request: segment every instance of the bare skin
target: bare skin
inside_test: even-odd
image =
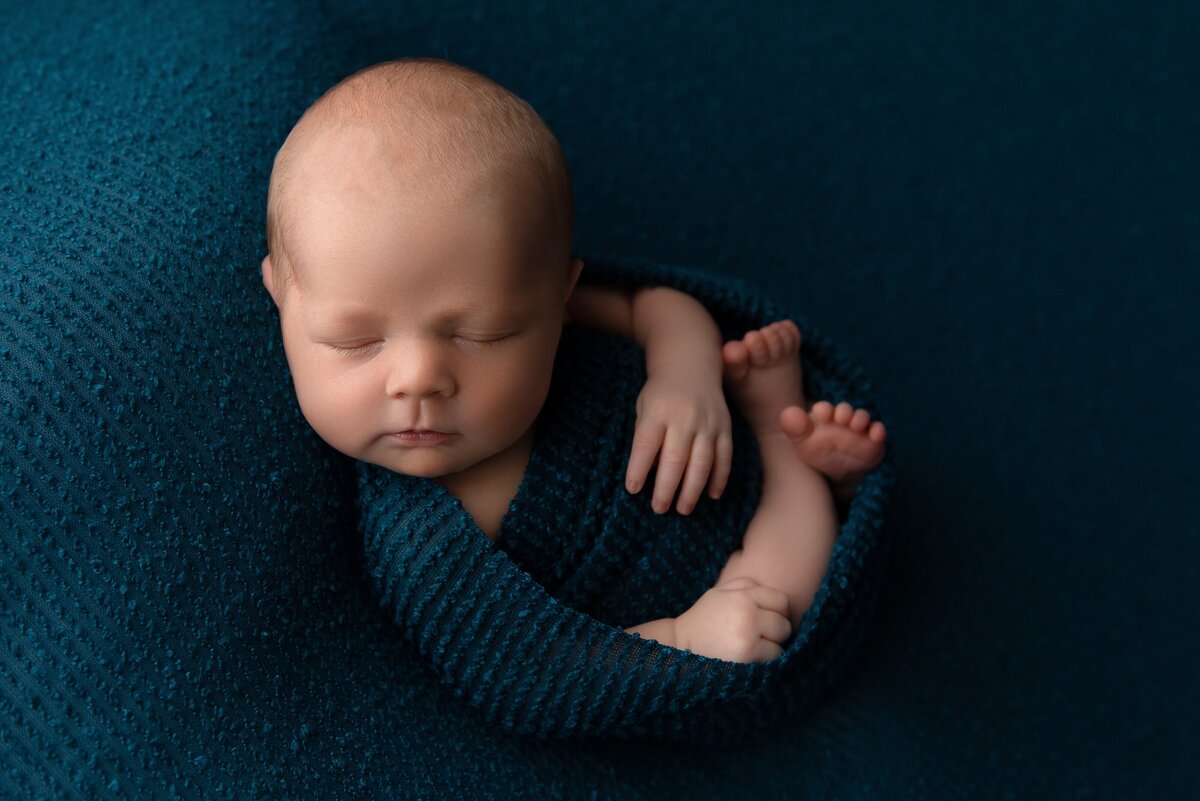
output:
[[[871,422],[869,413],[844,403],[836,407],[823,400],[806,409],[799,355],[801,335],[794,323],[787,319],[747,333],[741,340],[727,342],[722,349],[725,383],[756,435],[761,452],[764,476],[762,497],[744,537],[742,548],[731,555],[713,587],[679,617],[656,620],[625,630],[706,656],[744,662],[774,660],[812,602],[826,569],[838,529],[837,502],[848,503],[862,479],[883,457],[886,432],[882,422]]]

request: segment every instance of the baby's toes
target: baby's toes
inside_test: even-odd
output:
[[[793,321],[789,320],[784,321],[785,330],[791,341],[791,349],[795,351],[799,351],[802,341],[802,336],[798,327]]]
[[[870,413],[863,409],[859,409],[854,412],[849,424],[850,429],[856,432],[861,432],[865,430],[870,422]]]
[[[809,414],[799,406],[791,405],[782,410],[779,417],[780,427],[792,438],[797,441],[807,438],[814,430],[815,426]]]
[[[749,351],[751,364],[757,366],[762,366],[768,363],[771,357],[769,344],[765,336],[758,329],[747,333],[743,340]]]
[[[838,404],[834,412],[834,421],[838,424],[844,426],[848,424],[854,412],[853,407],[848,402],[843,402]]]
[[[799,352],[800,339],[799,330],[792,321],[784,319],[771,325],[780,345],[779,358],[795,355]]]
[[[722,354],[726,375],[734,381],[738,381],[744,378],[750,372],[750,352],[742,341],[729,341],[722,347]]]
[[[834,407],[829,402],[821,400],[814,403],[810,411],[812,418],[819,423],[828,423],[833,419],[834,413]]]
[[[781,359],[788,353],[789,344],[786,330],[781,322],[779,323],[773,323],[769,328],[770,352],[770,356],[773,361]]]
[[[876,421],[870,427],[868,431],[868,437],[872,442],[881,443],[886,439],[886,430],[883,423]]]

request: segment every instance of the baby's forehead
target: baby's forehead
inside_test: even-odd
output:
[[[427,273],[397,265],[387,280],[379,281],[346,274],[326,266],[316,266],[305,299],[305,319],[320,332],[344,331],[397,318],[439,328],[461,324],[508,325],[539,317],[549,305],[545,271],[534,272],[523,265],[497,265],[454,270],[453,280],[429,282]],[[408,290],[420,286],[419,296]]]
[[[527,193],[536,187],[526,186],[529,172],[512,168],[511,161],[501,156],[490,158],[484,153],[486,146],[481,142],[469,158],[455,153],[437,131],[418,125],[407,131],[394,130],[368,119],[343,117],[335,119],[318,120],[301,133],[288,167],[286,206],[305,205],[303,199],[317,196],[348,201],[354,198],[373,205],[400,203],[413,197],[433,202],[446,202],[469,195],[521,192]]]
[[[369,210],[412,196],[434,204],[458,204],[479,194],[503,198],[503,221],[523,239],[554,233],[554,241],[569,237],[569,182],[554,136],[529,106],[484,76],[465,76],[451,66],[426,69],[420,65],[378,66],[341,82],[313,104],[292,129],[274,164],[269,210],[281,252],[287,250],[287,261],[312,225],[319,224],[333,205]]]

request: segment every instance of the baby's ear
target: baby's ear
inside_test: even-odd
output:
[[[261,265],[262,273],[262,280],[264,285],[276,306],[279,305],[273,284],[273,269],[269,253],[263,260]]]
[[[573,259],[569,268],[568,278],[564,300],[564,305],[569,300],[575,287],[583,267],[583,262],[579,259]]]

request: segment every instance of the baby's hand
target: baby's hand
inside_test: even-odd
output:
[[[701,655],[738,662],[764,662],[777,658],[782,652],[782,646],[791,635],[792,628],[788,616],[788,597],[784,591],[761,585],[749,577],[737,577],[718,584],[704,593],[694,605],[675,619],[675,636],[678,647]]]
[[[693,511],[706,482],[710,498],[719,498],[724,491],[731,467],[732,453],[731,417],[721,386],[682,366],[660,369],[649,375],[636,403],[637,418],[625,486],[633,493],[639,492],[657,455],[658,463],[652,506],[659,514],[667,512],[682,477],[677,509],[682,515]]]

